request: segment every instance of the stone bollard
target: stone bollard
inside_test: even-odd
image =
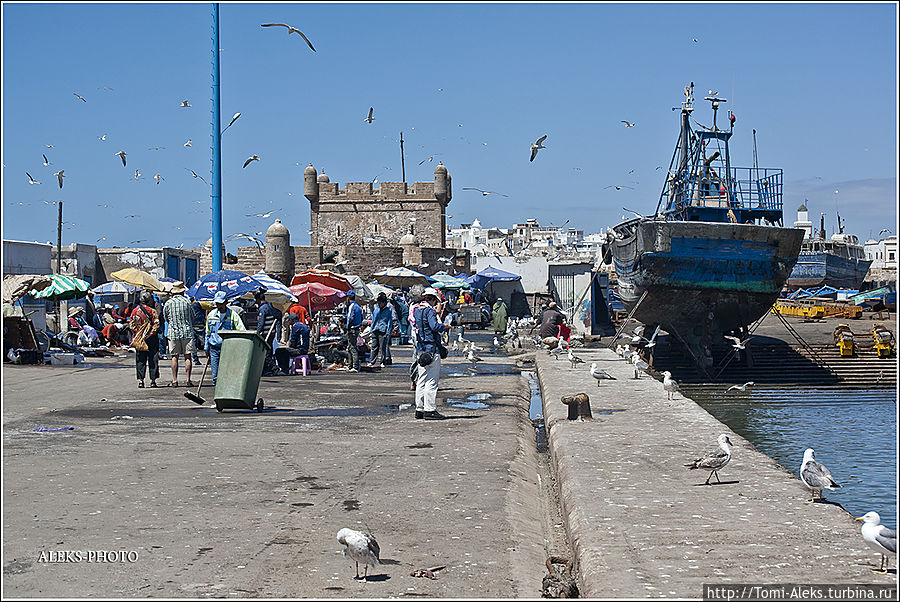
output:
[[[572,396],[563,396],[560,401],[568,406],[568,420],[575,420],[584,421],[593,420],[590,405],[589,396],[583,392]]]

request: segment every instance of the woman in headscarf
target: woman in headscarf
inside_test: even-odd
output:
[[[495,335],[502,335],[506,333],[507,327],[507,306],[501,297],[498,297],[492,309],[492,321]]]

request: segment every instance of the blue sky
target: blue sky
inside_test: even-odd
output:
[[[668,165],[678,133],[677,111],[685,84],[694,81],[698,98],[715,88],[738,118],[731,148],[733,164],[750,166],[755,128],[760,166],[784,168],[786,222],[793,223],[797,206],[806,199],[814,222],[823,211],[829,233],[839,210],[848,230],[865,238],[897,222],[897,4],[257,4],[220,4],[221,89],[223,126],[236,111],[242,115],[223,137],[223,234],[263,231],[278,216],[291,229],[293,244],[309,244],[309,204],[302,195],[302,169],[311,162],[334,181],[400,181],[398,133],[404,130],[408,182],[432,180],[437,159],[447,166],[453,178],[452,225],[479,219],[486,225],[507,226],[530,217],[593,231],[619,222],[625,207],[651,214],[664,181],[656,165]],[[3,238],[56,242],[56,207],[42,201],[64,200],[64,241],[111,246],[194,246],[210,237],[210,189],[187,170],[210,179],[211,4],[3,4],[2,139]],[[282,28],[260,28],[271,21],[291,24],[307,34],[318,52]],[[547,149],[529,163],[529,145],[545,133]],[[708,103],[700,101],[694,115],[702,124],[711,121]],[[461,190],[464,186],[501,191],[507,198]],[[282,209],[267,220],[245,216],[271,209]],[[362,121],[371,105],[375,110],[372,125]],[[240,165],[254,153],[261,158],[244,169]],[[53,173],[66,170],[62,191]],[[634,190],[603,189],[610,185],[634,186]],[[127,168],[114,154],[127,152]],[[42,184],[29,185],[26,171]],[[434,162],[417,163],[437,153]]]

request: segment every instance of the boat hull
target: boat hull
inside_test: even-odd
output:
[[[849,259],[821,251],[815,252],[800,251],[799,257],[787,282],[787,286],[791,288],[807,288],[827,285],[835,288],[859,290],[867,274],[871,261],[862,259]]]
[[[728,332],[739,331],[761,317],[777,299],[796,262],[805,231],[799,229],[743,224],[677,221],[657,221],[644,219],[621,224],[613,229],[620,237],[612,245],[612,252],[619,283],[619,294],[627,310],[634,310],[633,317],[645,324],[659,324],[665,330],[681,339],[697,352],[707,354],[713,340]]]

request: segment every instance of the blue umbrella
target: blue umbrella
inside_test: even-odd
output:
[[[490,266],[470,277],[465,281],[473,287],[482,290],[489,284],[494,281],[511,281],[520,280],[521,276],[496,268]]]
[[[241,272],[232,270],[221,270],[203,276],[188,289],[187,295],[199,301],[211,301],[217,292],[221,290],[226,292],[226,298],[231,299],[239,297],[249,292],[253,292],[257,290],[266,290],[265,286],[253,277]]]

